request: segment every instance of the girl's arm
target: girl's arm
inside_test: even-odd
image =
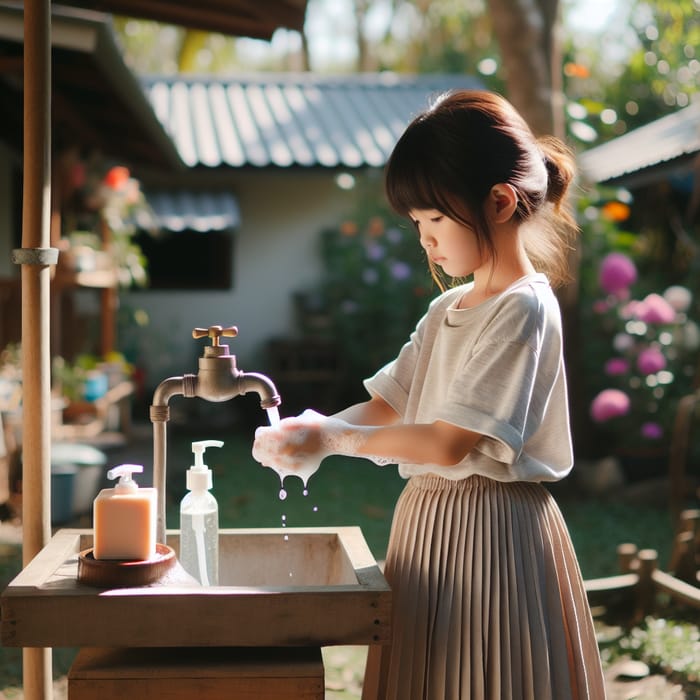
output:
[[[452,466],[460,462],[477,443],[481,435],[443,421],[419,424],[400,424],[397,412],[381,397],[374,397],[367,401],[356,404],[328,418],[308,411],[295,418],[284,419],[277,428],[258,428],[252,454],[263,464],[282,466],[292,470],[321,461],[326,455],[337,454],[369,458],[379,464],[403,462]]]
[[[351,424],[361,426],[383,426],[392,424],[398,422],[400,416],[384,399],[378,396],[374,396],[366,401],[355,404],[333,415],[332,418],[337,418]]]

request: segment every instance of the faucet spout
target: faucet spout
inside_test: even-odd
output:
[[[252,372],[241,372],[240,379],[241,393],[257,392],[260,397],[260,404],[262,409],[272,408],[280,405],[281,398],[272,380],[263,374]]]

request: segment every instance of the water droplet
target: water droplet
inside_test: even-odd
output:
[[[303,491],[303,495],[306,496],[308,496],[308,489],[304,489]]]
[[[279,494],[279,499],[281,500],[285,500],[287,496],[287,493],[285,489],[280,489]]]
[[[289,576],[290,578],[293,577],[293,573],[291,572],[289,572]]]
[[[318,506],[314,505],[312,510],[314,511],[312,512],[318,512]]]
[[[284,540],[287,541],[289,540],[289,536],[285,534],[283,537]]]
[[[281,519],[282,521],[286,521],[286,514],[282,514]]]

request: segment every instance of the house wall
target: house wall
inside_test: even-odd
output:
[[[150,389],[169,376],[197,371],[197,359],[205,342],[191,339],[192,328],[218,324],[239,326],[239,337],[225,340],[237,358],[239,368],[248,371],[265,371],[266,344],[271,338],[294,335],[296,331],[292,294],[317,284],[321,274],[321,264],[318,252],[319,234],[327,226],[336,225],[353,210],[355,194],[336,187],[333,171],[276,171],[243,171],[231,177],[231,186],[239,202],[242,224],[235,234],[233,256],[233,288],[225,291],[167,291],[145,290],[122,292],[121,305],[146,311],[150,318],[149,329],[139,341],[139,365],[146,371],[146,386]]]

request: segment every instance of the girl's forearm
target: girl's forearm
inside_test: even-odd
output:
[[[386,458],[398,462],[409,462],[415,464],[433,464],[441,466],[452,466],[462,461],[480,439],[481,435],[442,421],[437,421],[430,424],[405,424],[377,427],[362,427],[357,429],[362,432],[364,439],[359,441],[357,452],[358,456],[373,456]]]
[[[336,418],[351,424],[361,426],[382,426],[394,424],[399,421],[399,416],[395,410],[385,401],[381,398],[376,396],[366,401],[355,404],[333,415],[332,418]]]

